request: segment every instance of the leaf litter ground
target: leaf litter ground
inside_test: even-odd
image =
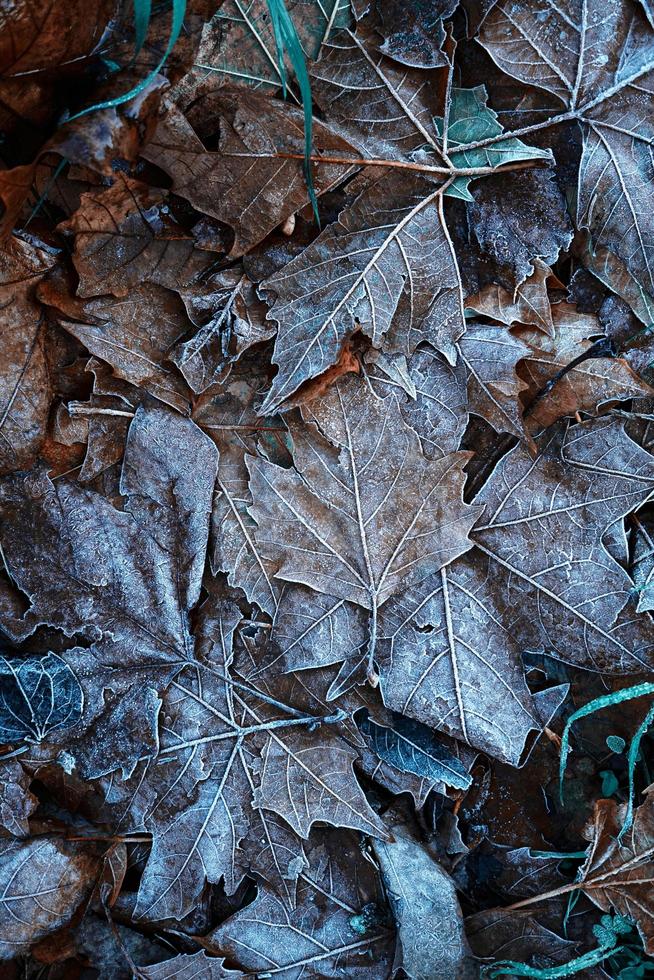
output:
[[[2,170],[0,429],[0,956],[7,978],[413,978],[417,980],[509,976],[648,977],[654,970],[654,760],[652,756],[654,525],[653,217],[654,15],[646,0],[468,0],[445,2],[266,0],[98,6],[94,19],[74,0],[66,5],[18,4],[0,23]]]

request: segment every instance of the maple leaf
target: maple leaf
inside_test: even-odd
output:
[[[273,358],[280,368],[263,408],[267,413],[277,408],[306,381],[322,373],[337,360],[347,338],[359,327],[379,346],[386,337],[386,345],[409,354],[421,340],[428,340],[454,360],[453,342],[464,332],[459,279],[453,250],[441,223],[441,190],[418,176],[389,173],[372,182],[335,224],[328,227],[302,254],[261,285],[261,289],[275,297],[270,315],[279,325]]]
[[[619,423],[602,421],[542,437],[536,461],[519,446],[505,456],[474,503],[485,505],[485,515],[470,534],[477,547],[389,605],[380,624],[381,689],[386,705],[441,729],[508,761],[517,762],[529,729],[538,727],[530,695],[523,680],[520,656],[522,650],[547,650],[564,660],[604,672],[636,672],[652,662],[652,637],[647,619],[634,617],[629,610],[631,579],[601,543],[606,529],[651,493],[652,459],[627,438]]]
[[[186,333],[190,325],[181,299],[173,292],[155,284],[147,282],[132,289],[127,297],[119,298],[110,295],[96,296],[86,300],[79,300],[69,294],[65,285],[50,281],[39,290],[40,298],[59,312],[59,324],[73,336],[80,340],[90,352],[110,365],[117,377],[142,388],[161,401],[186,415],[190,414],[191,393],[183,378],[169,364],[169,359],[176,346]]]
[[[546,123],[577,119],[583,128],[584,146],[579,172],[577,225],[589,230],[596,248],[606,247],[615,254],[648,295],[654,295],[654,282],[651,258],[651,210],[647,205],[651,168],[650,162],[652,70],[652,30],[638,5],[622,0],[606,5],[594,0],[574,0],[564,13],[547,0],[511,2],[500,0],[485,20],[480,30],[480,41],[502,70],[523,82],[545,90],[566,108]]]
[[[13,580],[29,599],[29,606],[14,617],[5,616],[3,628],[17,639],[25,639],[44,622],[70,636],[88,638],[90,650],[71,650],[64,657],[85,690],[85,712],[81,723],[84,727],[109,706],[103,704],[102,689],[123,694],[137,679],[153,671],[161,683],[176,664],[189,660],[193,649],[187,614],[199,599],[209,528],[209,519],[217,459],[215,445],[191,422],[163,409],[139,410],[130,427],[120,483],[125,509],[117,510],[107,499],[64,478],[53,484],[43,472],[4,479],[0,489],[3,516],[2,549]],[[149,718],[156,707],[147,685],[131,689],[148,705]],[[124,760],[107,756],[103,762],[111,769]],[[124,751],[140,754],[139,746],[125,742]],[[56,708],[63,713],[66,700]],[[121,730],[114,730],[120,744]]]
[[[139,764],[129,781],[113,785],[108,797],[112,811],[121,814],[115,832],[144,830],[153,834],[152,850],[141,881],[135,912],[137,917],[157,920],[183,917],[194,907],[206,879],[217,883],[223,876],[227,892],[234,892],[244,872],[255,870],[272,882],[286,906],[294,905],[294,889],[287,883],[288,869],[303,849],[295,834],[306,838],[314,821],[327,822],[385,836],[384,827],[370,808],[353,774],[355,750],[326,724],[318,737],[310,730],[334,712],[326,705],[320,710],[313,698],[313,713],[294,708],[292,696],[285,704],[279,685],[271,698],[266,689],[231,681],[232,637],[241,615],[237,607],[214,596],[204,604],[198,629],[198,662],[178,672],[163,698],[159,742],[155,755]],[[258,846],[246,851],[239,846],[249,833]],[[287,829],[264,811],[272,811],[285,818]]]
[[[255,902],[229,919],[208,936],[210,945],[250,972],[273,971],[287,980],[296,980],[300,977],[341,977],[344,971],[365,980],[389,975],[392,960],[393,940],[392,926],[387,920],[381,883],[372,863],[366,859],[354,834],[314,831],[307,851],[308,868],[299,875],[298,890],[302,915],[290,913],[270,888],[261,888]]]
[[[456,366],[451,366],[424,344],[406,361],[403,373],[410,384],[403,384],[405,394],[400,397],[403,416],[419,435],[428,456],[437,457],[446,452],[458,449],[470,414],[482,417],[499,432],[507,432],[522,438],[528,438],[523,421],[523,411],[519,396],[527,386],[518,374],[517,365],[532,353],[532,348],[521,338],[494,324],[468,320],[466,331],[456,346],[458,357]],[[371,373],[376,390],[383,394],[398,387],[398,380],[377,360]]]
[[[250,510],[258,525],[254,534],[263,554],[277,563],[276,577],[308,585],[321,592],[356,603],[370,611],[369,672],[373,675],[379,609],[390,596],[452,560],[469,547],[468,532],[478,513],[462,503],[461,494],[463,455],[452,454],[432,462],[423,457],[416,434],[403,423],[395,395],[383,400],[369,394],[360,381],[339,380],[321,402],[310,402],[311,417],[320,431],[292,426],[295,471],[289,471],[263,461],[248,459],[253,504]]]
[[[110,187],[91,190],[81,195],[79,207],[69,219],[59,225],[60,231],[74,236],[73,263],[80,279],[76,294],[84,298],[110,293],[117,297],[127,297],[135,286],[147,281],[179,291],[208,269],[213,260],[212,254],[197,249],[193,238],[171,220],[165,201],[165,192],[120,174]]]

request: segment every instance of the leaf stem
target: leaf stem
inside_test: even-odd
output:
[[[414,172],[441,175],[447,177],[471,177],[489,175],[513,170],[530,169],[542,165],[547,161],[536,159],[501,165],[497,167],[472,167],[464,168],[435,166],[408,161],[389,160],[381,158],[347,157],[343,156],[328,156],[317,154],[312,154],[309,159],[316,163],[364,167],[371,166],[409,170]],[[278,151],[273,155],[279,158],[304,160],[304,154]],[[468,150],[470,146],[466,145],[462,149]],[[469,144],[472,148],[478,144]]]
[[[374,658],[376,650],[378,609],[377,597],[374,595],[370,617],[369,636],[367,659],[367,679],[372,687],[377,687],[379,680],[379,675],[375,667]]]

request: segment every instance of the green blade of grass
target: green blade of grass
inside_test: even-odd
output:
[[[284,97],[286,97],[286,74],[284,62],[284,51],[288,53],[300,90],[304,114],[304,164],[305,178],[310,199],[316,220],[319,222],[317,203],[311,170],[312,125],[313,119],[312,96],[305,56],[293,22],[283,0],[267,0],[271,16]]]
[[[143,91],[154,79],[164,65],[171,53],[180,35],[183,25],[186,9],[186,0],[172,0],[172,18],[171,31],[166,49],[157,66],[143,79],[135,86],[127,92],[114,98],[95,104],[80,111],[69,117],[68,121],[74,120],[91,113],[104,109],[113,108],[130,101]]]
[[[145,42],[149,26],[151,15],[151,0],[133,0],[134,8],[134,21],[135,37],[134,41],[135,51],[135,57],[141,50]]]
[[[569,751],[569,740],[571,727],[577,721],[607,707],[612,706],[647,695],[654,694],[654,683],[646,682],[595,699],[573,713],[566,723],[561,740],[561,749],[559,773],[559,794],[561,803],[563,804],[563,797],[564,777]],[[634,767],[639,744],[645,732],[643,731],[638,738],[638,731],[630,748],[631,757],[634,741],[639,738],[633,756]],[[633,784],[633,770],[630,775],[630,788]]]

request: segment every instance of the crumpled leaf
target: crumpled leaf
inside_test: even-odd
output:
[[[213,260],[213,256],[196,248],[194,240],[172,221],[164,201],[165,193],[120,174],[112,186],[95,189],[82,194],[79,207],[70,218],[59,226],[59,230],[74,236],[73,262],[79,277],[77,295],[84,298],[110,293],[119,298],[127,297],[136,286],[147,281],[179,291],[208,269]]]
[[[478,295],[466,298],[466,308],[510,326],[516,323],[535,326],[550,336],[554,336],[554,326],[552,322],[552,309],[547,290],[547,280],[553,277],[550,267],[539,259],[534,259],[534,272],[511,293],[498,284],[489,284]]]
[[[599,357],[588,358],[575,365],[571,363],[592,347],[592,338],[602,334],[602,329],[594,315],[578,313],[572,304],[560,303],[552,306],[553,335],[548,339],[539,330],[520,328],[516,334],[522,341],[532,346],[534,352],[522,361],[518,372],[528,382],[529,390],[525,396],[529,402],[529,421],[534,425],[545,427],[565,416],[573,416],[577,411],[595,415],[606,402],[649,396],[651,388],[636,375],[627,362],[621,358]],[[533,396],[547,388],[541,397],[533,400]]]
[[[202,212],[217,218],[234,229],[234,240],[230,254],[232,258],[241,255],[263,240],[274,228],[307,203],[308,195],[302,168],[304,137],[302,116],[299,111],[258,93],[226,86],[218,88],[210,78],[193,91],[193,101],[185,116],[175,104],[169,106],[154,135],[142,152],[145,157],[169,174],[173,181],[173,190]],[[349,145],[325,125],[315,119],[313,130],[314,147],[340,157],[351,152]],[[321,194],[346,175],[350,169],[347,165],[335,164],[318,168],[314,177],[315,193]],[[208,150],[203,141],[213,140],[218,133],[218,150]],[[256,210],[249,207],[253,196],[258,200]]]
[[[112,366],[117,377],[144,389],[162,402],[185,414],[190,414],[190,392],[184,380],[169,363],[171,354],[190,326],[181,299],[172,292],[154,284],[145,283],[129,291],[129,296],[119,299],[112,296],[94,297],[84,302],[75,301],[71,304],[67,299],[48,295],[48,301],[61,310],[63,316],[59,321],[60,325],[85,345],[91,353]]]
[[[410,7],[397,0],[375,3],[381,19],[381,32],[384,36],[384,43],[380,46],[380,50],[395,61],[410,67],[427,68],[434,68],[448,65],[446,53],[442,50],[445,34],[442,22],[453,14],[456,6],[456,0],[428,0]]]
[[[90,893],[94,885],[98,861],[89,848],[53,837],[42,836],[25,841],[8,841],[0,839],[0,959],[10,959],[27,950],[34,943],[68,923],[81,903]]]
[[[636,923],[646,951],[651,955],[654,950],[654,918],[652,914],[652,892],[654,880],[654,829],[650,786],[645,793],[645,801],[635,810],[633,825],[623,837],[617,839],[626,813],[626,805],[605,799],[597,801],[593,817],[584,830],[584,836],[591,842],[585,862],[580,872],[581,887],[587,896],[605,912],[613,909]]]

